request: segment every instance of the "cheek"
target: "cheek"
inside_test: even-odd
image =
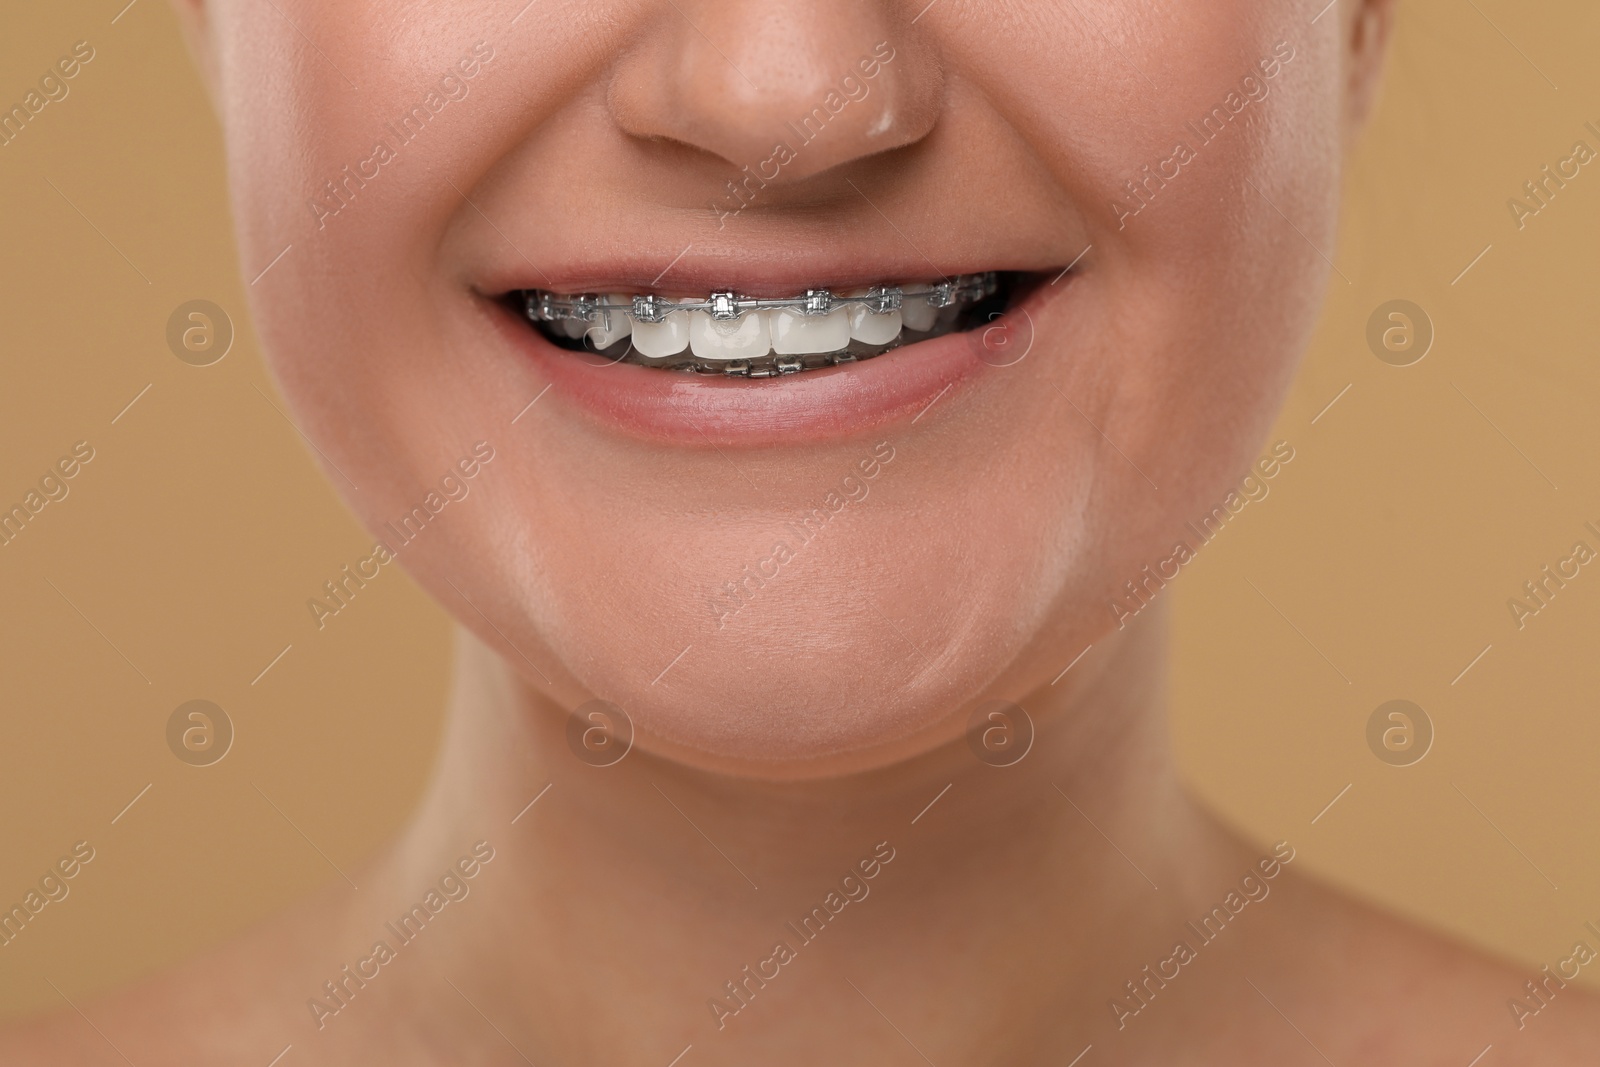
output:
[[[1339,19],[1327,17],[1312,25],[1289,4],[1223,0],[1207,5],[1160,4],[1161,33],[1148,33],[1151,3],[1101,4],[1087,23],[1064,17],[1040,33],[1032,6],[1006,3],[993,9],[994,34],[951,41],[953,48],[970,48],[969,70],[1039,152],[1041,160],[1084,213],[1094,251],[1082,282],[1089,321],[1042,324],[1040,342],[1047,357],[1071,361],[1058,384],[1105,434],[1096,447],[1120,449],[1149,479],[1111,451],[1103,475],[1151,518],[1150,531],[1168,543],[1191,509],[1237,477],[1266,434],[1315,319],[1327,284],[1347,284],[1332,268],[1340,175],[1342,94]],[[1214,136],[1198,127],[1249,76],[1260,77],[1259,60],[1274,56],[1281,41],[1295,48],[1261,101],[1250,101]],[[1150,181],[1143,202],[1128,187],[1160,169],[1181,142],[1195,153],[1174,178]],[[996,41],[1029,42],[996,63]],[[1160,486],[1158,503],[1138,501],[1151,482]],[[1138,212],[1119,223],[1118,201]]]
[[[1342,154],[1337,19],[1313,28],[1293,24],[1207,45],[1208,52],[1179,60],[1172,72],[1182,101],[1165,126],[1171,133],[1127,144],[1104,174],[1131,177],[1182,140],[1197,155],[1130,220],[1106,261],[1108,317],[1105,333],[1122,353],[1114,387],[1123,399],[1108,414],[1107,434],[1161,487],[1163,521],[1152,526],[1173,535],[1197,509],[1210,507],[1254,458],[1278,411],[1329,287],[1349,284],[1334,268]],[[1237,89],[1244,75],[1283,38],[1294,44],[1297,53],[1274,80],[1266,100],[1248,102],[1220,134],[1197,132],[1192,124]]]
[[[397,375],[400,353],[438,348],[439,338],[423,335],[420,344],[396,345],[428,320],[427,262],[445,219],[462,204],[445,177],[471,171],[503,134],[491,109],[455,100],[435,115],[421,104],[478,39],[504,27],[504,15],[470,0],[448,6],[408,5],[407,19],[375,49],[368,36],[374,31],[345,4],[318,4],[296,0],[277,5],[221,4],[215,10],[229,174],[244,279],[269,356],[280,376],[330,388]],[[493,85],[501,69],[491,62],[473,78],[470,89]],[[405,127],[401,120],[419,106],[426,118],[420,133]]]

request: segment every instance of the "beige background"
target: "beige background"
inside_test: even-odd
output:
[[[10,12],[0,39],[0,101],[9,105],[82,38],[98,55],[0,156],[0,310],[6,354],[0,388],[0,504],[10,507],[76,440],[89,439],[97,456],[0,556],[0,902],[10,905],[80,838],[98,857],[0,956],[0,1011],[27,1011],[75,994],[118,984],[221,939],[354,864],[400,824],[419,792],[437,739],[447,663],[447,621],[400,572],[389,570],[319,634],[309,626],[304,600],[369,544],[316,471],[265,378],[243,309],[246,281],[265,265],[234,262],[216,128],[163,3],[102,0]],[[1189,568],[1178,585],[1174,727],[1194,787],[1251,834],[1294,842],[1308,869],[1535,969],[1564,955],[1600,911],[1599,723],[1600,564],[1588,568],[1518,632],[1505,603],[1520,587],[1600,521],[1596,272],[1600,162],[1592,164],[1519,233],[1505,204],[1530,179],[1600,124],[1600,12],[1584,0],[1405,0],[1387,94],[1350,177],[1349,209],[1325,316],[1279,431],[1298,457]],[[167,715],[195,696],[224,705],[238,728],[231,754],[206,770],[180,764],[164,746]],[[183,365],[165,347],[168,314],[194,297],[223,304],[240,328],[232,353],[207,369]],[[1379,703],[1400,696],[1422,704],[1437,727],[1433,751],[1411,768],[1385,766],[1366,748],[1365,721]],[[1431,353],[1407,369],[1380,363],[1364,341],[1372,309],[1399,296],[1424,306],[1438,330]]]

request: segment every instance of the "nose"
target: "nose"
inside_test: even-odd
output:
[[[793,183],[861,158],[904,147],[925,138],[938,120],[942,99],[942,72],[935,55],[900,16],[899,4],[885,0],[663,0],[641,27],[641,38],[614,67],[607,97],[613,119],[625,133],[643,140],[667,140],[690,146],[740,168],[748,166],[769,183]]]

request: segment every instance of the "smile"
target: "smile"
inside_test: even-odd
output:
[[[933,281],[852,289],[838,294],[817,287],[786,298],[752,298],[730,290],[714,291],[703,297],[668,298],[660,295],[617,293],[567,295],[526,289],[515,294],[524,315],[544,337],[559,348],[597,354],[612,362],[738,378],[771,378],[867,360],[902,346],[976,328],[1002,311],[1032,275],[992,271]]]

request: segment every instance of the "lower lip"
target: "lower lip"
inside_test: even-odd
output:
[[[985,328],[951,334],[898,348],[868,360],[768,379],[736,379],[617,363],[593,364],[577,353],[553,345],[510,309],[495,303],[496,327],[532,362],[556,395],[595,421],[636,436],[666,443],[760,446],[845,437],[904,420],[914,422],[937,403],[949,403],[952,392],[969,385],[1003,361],[984,347]],[[1013,315],[1032,310],[1045,294],[1036,290]]]

